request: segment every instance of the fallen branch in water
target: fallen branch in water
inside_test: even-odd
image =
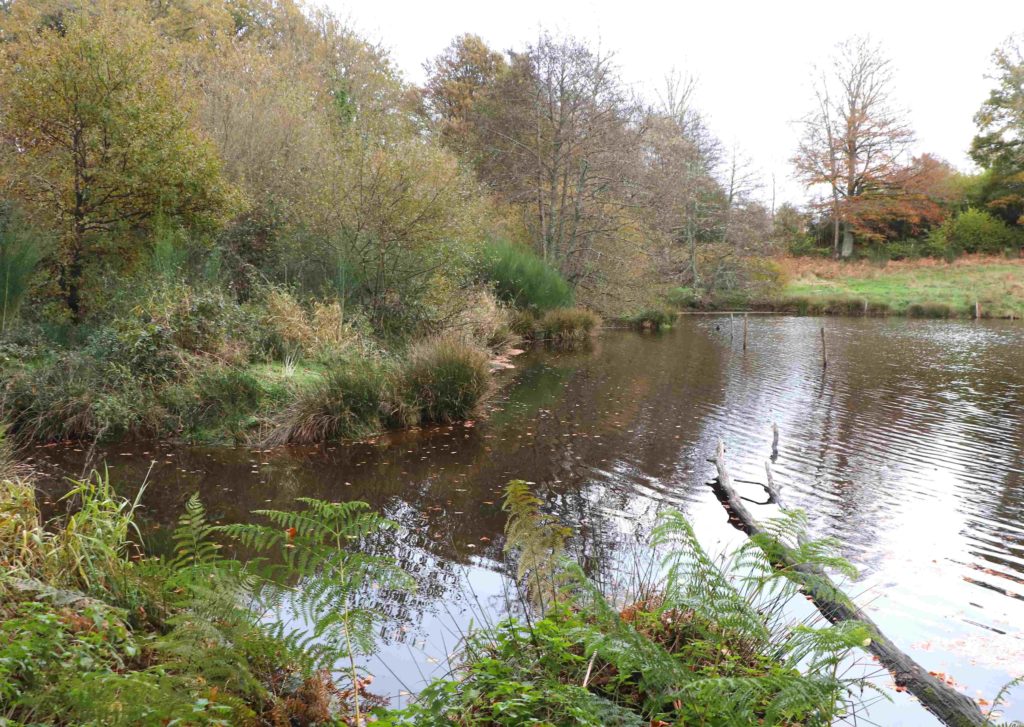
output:
[[[768,555],[778,560],[779,566],[814,576],[806,588],[806,593],[822,615],[831,622],[854,621],[865,625],[873,635],[867,648],[891,674],[899,687],[903,687],[918,699],[925,707],[945,724],[951,727],[979,727],[986,723],[980,709],[973,700],[933,676],[909,656],[900,650],[881,631],[875,622],[847,598],[840,600],[834,594],[841,593],[825,572],[818,567],[799,562],[792,554],[791,550],[780,543],[779,548]],[[731,515],[731,520],[750,536],[769,534],[751,514],[734,488],[725,463],[724,443],[720,440],[714,457],[707,459],[716,465],[718,476],[715,486],[716,493]],[[777,489],[773,487],[773,497],[777,502]]]

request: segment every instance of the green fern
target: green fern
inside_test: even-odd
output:
[[[261,510],[253,513],[265,517],[270,524],[247,523],[218,527],[217,531],[252,549],[270,554],[278,561],[260,561],[264,582],[257,599],[265,609],[275,609],[280,623],[285,620],[283,610],[300,617],[307,627],[307,634],[289,633],[279,627],[276,634],[303,651],[312,669],[329,671],[350,682],[356,722],[361,720],[359,659],[375,650],[379,611],[362,603],[370,589],[410,590],[414,582],[392,559],[371,554],[367,545],[372,536],[397,526],[374,512],[363,502],[329,502],[312,498],[299,498],[307,509],[300,511]]]
[[[194,493],[187,502],[183,513],[179,518],[177,527],[172,537],[174,548],[174,555],[169,564],[176,572],[186,568],[195,569],[217,565],[219,561],[218,553],[220,546],[211,539],[216,527],[208,523],[205,508],[199,498],[198,493]]]
[[[410,709],[415,723],[475,725],[539,722],[596,724],[597,704],[607,705],[609,715],[627,712],[640,717],[641,723],[810,725],[827,726],[848,707],[854,685],[864,686],[840,676],[840,664],[870,636],[864,628],[843,623],[818,627],[789,623],[786,603],[800,595],[820,567],[852,575],[852,568],[836,554],[835,542],[807,540],[803,513],[787,513],[768,527],[766,534],[723,559],[712,558],[703,548],[683,514],[673,511],[663,513],[652,534],[652,544],[662,555],[661,579],[655,588],[645,585],[641,594],[620,594],[615,602],[565,555],[570,531],[542,510],[543,504],[521,480],[508,485],[504,507],[508,514],[506,551],[516,555],[518,580],[541,610],[541,620],[515,620],[472,634],[467,641],[461,679],[428,689],[423,704]],[[784,546],[808,567],[789,573],[778,570],[769,554]],[[437,714],[458,715],[455,719],[426,719]]]
[[[506,553],[516,552],[517,562],[517,581],[525,583],[528,596],[543,610],[545,604],[555,599],[558,592],[558,578],[565,553],[565,545],[572,532],[553,517],[541,511],[542,501],[531,492],[527,483],[521,480],[514,480],[507,484],[503,507],[508,514],[505,530],[506,539],[504,549]]]

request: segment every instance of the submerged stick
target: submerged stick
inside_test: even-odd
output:
[[[953,727],[979,727],[985,724],[985,718],[973,700],[932,676],[928,671],[899,649],[882,632],[875,622],[848,598],[840,599],[836,597],[841,591],[821,568],[800,562],[789,548],[780,543],[778,549],[770,555],[778,561],[776,566],[815,576],[813,581],[805,585],[804,590],[821,614],[830,622],[853,621],[863,625],[873,634],[867,648],[891,674],[896,684],[905,688],[946,725]],[[724,442],[719,440],[715,456],[707,460],[715,464],[719,476],[714,488],[734,521],[750,536],[767,534],[764,528],[751,514],[734,488],[725,463]]]
[[[745,312],[743,322],[743,351],[747,351],[747,345],[748,323],[748,317]]]
[[[771,458],[773,461],[778,458],[779,431],[777,423],[773,421],[772,426],[772,432],[773,436],[772,439]]]
[[[822,345],[822,356],[823,368],[827,368],[828,359],[827,352],[827,348],[825,330],[823,325],[820,330],[820,333]]]

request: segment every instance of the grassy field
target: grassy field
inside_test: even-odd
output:
[[[951,264],[934,260],[890,262],[884,265],[863,261],[844,263],[822,259],[792,258],[782,261],[787,281],[779,301],[781,306],[807,312],[863,313],[866,307],[870,313],[938,317],[973,316],[975,302],[979,302],[983,317],[1024,317],[1024,260],[970,256],[958,260]]]

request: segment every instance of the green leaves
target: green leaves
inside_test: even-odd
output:
[[[465,656],[453,680],[437,681],[403,715],[421,725],[601,724],[830,725],[851,698],[853,681],[838,676],[840,663],[871,637],[864,628],[847,624],[816,626],[791,622],[790,600],[801,599],[807,573],[776,570],[769,555],[776,549],[786,547],[810,570],[826,567],[852,576],[853,568],[836,555],[834,541],[811,541],[804,536],[806,517],[797,511],[769,524],[768,532],[727,557],[713,559],[702,547],[687,519],[677,511],[665,511],[654,529],[651,544],[663,553],[660,580],[642,586],[643,595],[618,592],[613,599],[587,578],[581,567],[564,559],[565,543],[572,533],[543,510],[543,503],[522,480],[508,484],[504,507],[509,514],[506,551],[515,551],[519,560],[519,578],[541,610],[540,617],[509,618],[490,628],[470,632],[462,649]]]

